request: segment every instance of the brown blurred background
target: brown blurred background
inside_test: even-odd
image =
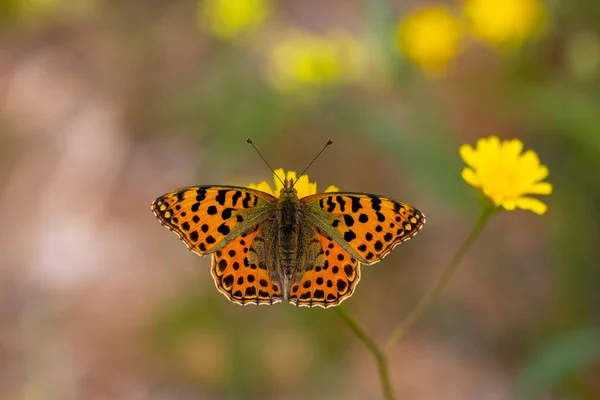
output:
[[[249,135],[273,166],[300,171],[330,137],[335,142],[308,172],[321,190],[333,183],[343,190],[378,193],[411,203],[428,215],[426,229],[379,264],[365,268],[354,296],[344,304],[380,343],[384,343],[395,326],[431,285],[465,238],[480,212],[476,192],[462,181],[458,146],[488,135],[520,139],[548,165],[555,193],[545,199],[550,209],[543,217],[525,211],[503,212],[492,219],[439,301],[389,355],[392,381],[398,399],[600,399],[600,225],[600,3],[596,0],[536,3],[545,14],[543,28],[509,45],[483,39],[461,25],[460,46],[427,29],[424,37],[397,38],[397,32],[425,3],[398,0],[272,1],[28,0],[1,0],[0,11],[0,399],[362,399],[382,397],[373,358],[332,310],[298,308],[288,305],[240,307],[230,303],[214,288],[208,258],[197,257],[153,218],[149,203],[167,191],[194,184],[244,184],[272,179],[272,175],[244,140]],[[431,65],[409,52],[411,40],[448,46],[448,56]],[[461,3],[441,3],[462,24],[469,25]],[[526,8],[532,1],[510,0]]]

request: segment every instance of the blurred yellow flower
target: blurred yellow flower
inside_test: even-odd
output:
[[[433,5],[424,7],[410,14],[404,19],[399,21],[397,28],[396,37],[397,47],[412,61],[428,73],[437,74],[444,71],[450,61],[456,57],[460,48],[460,42],[463,36],[463,26],[460,20],[454,16],[445,5]]]
[[[520,46],[524,42],[540,32],[547,18],[547,12],[541,0],[464,0],[464,12],[469,22],[470,28],[474,35],[483,39],[496,46]]]
[[[333,33],[326,35],[315,35],[304,32],[295,32],[285,35],[276,42],[269,53],[270,69],[269,79],[275,87],[282,90],[292,90],[306,87],[353,81],[364,74],[366,55],[365,49],[357,39],[344,33]]]
[[[549,174],[548,168],[541,164],[537,154],[533,150],[528,150],[522,153],[523,143],[518,139],[501,141],[498,137],[480,138],[475,149],[468,145],[460,146],[460,155],[468,166],[462,170],[462,178],[471,185],[481,190],[498,207],[502,206],[505,210],[513,210],[519,208],[532,211],[537,214],[544,214],[548,207],[540,200],[526,196],[531,194],[546,195],[552,193],[552,185],[547,182],[542,182]]]
[[[201,26],[213,35],[222,39],[231,40],[250,30],[257,28],[267,17],[271,9],[271,5],[269,0],[204,0],[200,2],[199,10],[199,18]]]
[[[278,198],[283,185],[279,179],[285,182],[295,182],[297,178],[296,171],[290,171],[286,172],[281,168],[275,170],[274,183],[275,189],[272,189],[270,185],[265,181],[263,181],[258,184],[249,184],[248,187],[254,189],[262,191],[272,195]],[[317,185],[313,182],[309,182],[309,179],[307,175],[302,175],[295,184],[294,188],[297,192],[299,199],[317,193]],[[337,192],[339,189],[331,184],[324,192]]]

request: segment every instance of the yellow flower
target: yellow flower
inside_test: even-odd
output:
[[[528,39],[539,33],[547,18],[547,13],[541,0],[465,0],[464,7],[464,12],[469,22],[471,31],[477,36],[496,46],[519,46]]]
[[[438,74],[446,68],[449,62],[457,56],[460,48],[460,42],[463,36],[463,27],[461,21],[453,15],[447,7],[442,5],[436,5],[422,8],[409,15],[398,23],[396,37],[397,47],[413,62],[426,72],[432,74]]]
[[[200,3],[199,10],[200,24],[210,33],[219,38],[229,40],[235,39],[242,34],[259,26],[267,17],[271,9],[269,0],[204,0]]]
[[[314,35],[309,33],[295,31],[284,35],[274,45],[269,53],[270,75],[270,81],[277,89],[290,90],[333,83],[349,82],[355,80],[364,74],[366,55],[364,47],[355,37],[342,33],[331,33],[327,35]]]
[[[460,155],[468,166],[462,170],[462,178],[472,186],[480,189],[498,207],[502,206],[505,210],[513,210],[519,208],[532,211],[537,214],[544,214],[548,207],[540,200],[526,196],[531,194],[546,195],[552,193],[552,185],[547,182],[542,182],[549,174],[548,168],[541,164],[537,154],[533,150],[528,150],[522,153],[523,143],[518,139],[501,141],[497,137],[479,138],[475,149],[468,145],[460,146]]]
[[[287,173],[281,168],[275,170],[274,183],[275,189],[272,189],[270,185],[265,181],[263,181],[258,184],[249,184],[248,187],[254,189],[262,191],[272,195],[278,198],[283,185],[279,179],[285,182],[295,182],[297,178],[295,171],[289,171]],[[295,184],[294,188],[297,192],[299,199],[317,193],[317,184],[313,182],[309,182],[308,175],[302,175]],[[324,192],[337,192],[339,189],[331,184]]]

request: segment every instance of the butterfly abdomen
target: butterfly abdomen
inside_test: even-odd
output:
[[[290,278],[297,265],[298,254],[300,250],[299,245],[299,230],[300,226],[299,222],[298,203],[297,199],[294,195],[288,196],[283,195],[280,199],[277,212],[278,226],[277,238],[279,253],[279,261],[283,274]]]

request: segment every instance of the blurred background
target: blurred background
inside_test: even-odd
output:
[[[474,0],[435,3],[412,0],[236,0],[121,1],[1,0],[0,9],[0,399],[362,399],[382,397],[374,359],[333,311],[289,306],[242,307],[229,303],[215,288],[210,273],[210,259],[197,257],[155,220],[149,205],[157,196],[180,187],[198,184],[245,184],[272,180],[272,175],[244,139],[250,136],[274,167],[301,171],[329,138],[335,142],[308,172],[321,190],[332,184],[344,190],[377,193],[410,203],[428,215],[426,229],[374,267],[365,267],[355,294],[344,304],[379,343],[385,343],[394,327],[437,278],[464,239],[480,213],[476,191],[461,180],[458,147],[488,135],[521,139],[549,167],[554,193],[544,199],[550,208],[542,217],[526,211],[503,212],[491,220],[440,299],[389,356],[392,381],[398,399],[600,399],[600,391],[600,27],[600,1]]]

